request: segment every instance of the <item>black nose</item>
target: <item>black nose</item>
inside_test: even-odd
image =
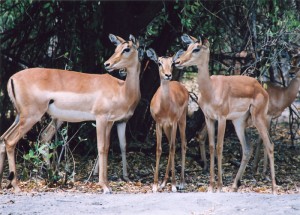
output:
[[[171,79],[172,78],[172,74],[165,74],[166,78]]]
[[[105,63],[104,66],[106,67],[110,66],[110,63]]]

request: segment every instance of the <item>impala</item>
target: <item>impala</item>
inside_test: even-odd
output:
[[[152,116],[156,122],[156,135],[157,139],[156,156],[156,167],[154,177],[153,191],[156,192],[158,189],[158,179],[159,165],[162,149],[161,145],[162,137],[162,129],[163,129],[169,142],[169,157],[164,180],[160,187],[162,188],[165,186],[168,179],[171,165],[172,179],[171,183],[172,185],[172,191],[177,192],[175,174],[175,146],[177,127],[178,125],[181,139],[181,149],[182,157],[181,176],[179,189],[183,189],[185,184],[184,177],[185,160],[186,150],[186,138],[185,134],[186,124],[186,117],[189,97],[189,93],[183,85],[176,81],[171,81],[174,62],[178,56],[170,57],[158,57],[153,49],[149,49],[147,52],[147,56],[157,64],[159,69],[159,74],[161,83],[153,97],[150,104],[150,110]]]
[[[299,91],[300,83],[300,55],[292,58],[292,67],[288,73],[297,75],[292,80],[287,87],[280,87],[270,82],[264,83],[265,88],[269,95],[269,99],[268,114],[267,118],[268,122],[268,128],[270,132],[271,120],[280,116],[284,110],[286,108],[290,106],[296,98]],[[254,161],[254,165],[253,167],[254,171],[257,171],[259,159],[260,148],[261,144],[261,140],[259,140],[256,150]],[[263,171],[263,175],[267,174],[266,173],[268,160],[267,162],[267,155],[265,151],[264,160]]]
[[[226,124],[226,120],[232,120],[238,137],[242,146],[243,152],[242,161],[232,187],[234,191],[237,191],[240,180],[244,172],[252,152],[252,145],[247,143],[245,135],[245,129],[248,117],[252,118],[253,123],[258,130],[268,154],[270,160],[270,164],[272,183],[272,190],[275,195],[276,191],[276,185],[275,178],[273,144],[270,139],[268,131],[267,120],[267,111],[269,99],[267,93],[259,83],[258,81],[253,78],[244,76],[226,76],[218,75],[209,77],[209,58],[210,52],[209,47],[209,43],[206,39],[202,44],[201,38],[197,39],[185,34],[181,38],[188,46],[186,51],[181,50],[177,53],[181,56],[175,61],[175,65],[179,68],[191,66],[197,66],[198,70],[198,83],[200,92],[198,102],[204,114],[208,131],[210,155],[210,184],[208,190],[213,192],[215,183],[214,164],[215,142],[215,121],[218,121],[217,147],[218,179],[217,190],[222,191],[222,156],[224,136]]]
[[[11,77],[8,82],[8,93],[14,105],[17,112],[16,120],[10,128],[1,136],[0,151],[1,153],[0,166],[3,167],[5,151],[5,146],[7,152],[11,183],[16,192],[20,191],[17,182],[15,160],[15,148],[18,140],[30,130],[34,124],[38,122],[46,112],[55,120],[71,122],[96,121],[97,145],[99,156],[99,183],[103,189],[103,193],[107,193],[111,192],[107,179],[107,160],[110,141],[110,134],[113,123],[117,121],[125,121],[131,117],[140,98],[139,76],[140,70],[139,53],[140,53],[138,41],[131,35],[128,42],[117,36],[110,34],[109,37],[112,43],[116,45],[115,53],[104,63],[106,70],[111,71],[125,68],[127,73],[127,77],[125,81],[120,80],[108,74],[99,75],[93,74],[87,74],[65,70],[38,68],[28,69],[18,72]],[[2,176],[3,168],[1,168],[1,174]]]

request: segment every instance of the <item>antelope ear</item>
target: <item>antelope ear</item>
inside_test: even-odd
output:
[[[117,46],[122,43],[126,41],[125,40],[119,37],[112,34],[109,34],[109,38],[112,43],[116,46]]]
[[[151,48],[149,48],[146,52],[148,57],[156,63],[158,62],[158,59],[155,51]]]
[[[140,45],[138,40],[132,35],[130,33],[129,40],[132,41],[133,45],[136,49],[138,49]]]
[[[203,44],[205,46],[208,48],[210,47],[210,43],[209,43],[208,39],[204,39]]]
[[[136,44],[136,40],[134,36],[130,34],[129,39],[129,40],[133,42],[133,44]]]
[[[173,57],[173,62],[175,62],[184,52],[183,48],[182,50],[181,48]]]
[[[202,43],[202,39],[200,35],[199,34],[198,39],[199,43]]]
[[[183,34],[181,37],[182,41],[186,44],[189,45],[195,42],[193,40],[189,35],[186,34]]]

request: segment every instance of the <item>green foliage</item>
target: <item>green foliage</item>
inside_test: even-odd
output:
[[[61,138],[57,141],[53,141],[49,144],[50,143],[44,143],[38,142],[33,144],[32,148],[28,152],[28,153],[23,155],[24,161],[24,165],[29,168],[23,168],[21,178],[26,179],[32,170],[35,174],[39,174],[39,170],[43,170],[41,171],[44,172],[44,178],[48,184],[52,184],[57,182],[62,179],[63,179],[63,175],[69,175],[70,178],[73,179],[75,172],[75,166],[72,165],[74,162],[72,153],[69,149],[69,143],[75,135],[71,138],[69,138],[68,133],[68,126],[61,128],[58,133]],[[82,142],[86,141],[86,139],[82,139],[79,135],[78,140],[78,144]],[[49,166],[47,160],[51,161]],[[64,161],[61,160],[63,156]]]
[[[161,31],[163,26],[165,25],[168,20],[168,14],[164,12],[166,11],[163,8],[161,12],[161,13],[152,20],[147,26],[146,32],[145,33],[145,37],[148,38],[155,37],[159,36],[160,31]]]

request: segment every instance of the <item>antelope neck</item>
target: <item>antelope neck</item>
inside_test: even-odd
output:
[[[140,85],[139,80],[141,64],[138,60],[137,63],[134,65],[130,67],[126,68],[127,72],[127,76],[125,82],[125,93],[127,98],[138,97],[140,97]]]
[[[196,65],[198,70],[198,87],[201,94],[201,97],[207,100],[210,100],[213,96],[213,89],[211,79],[209,74],[208,61],[210,60],[205,60],[207,61],[202,61],[201,63]]]
[[[160,83],[161,89],[161,100],[163,105],[168,104],[167,100],[168,102],[170,98],[170,89],[169,87],[170,81],[168,80],[161,79],[161,85]]]

